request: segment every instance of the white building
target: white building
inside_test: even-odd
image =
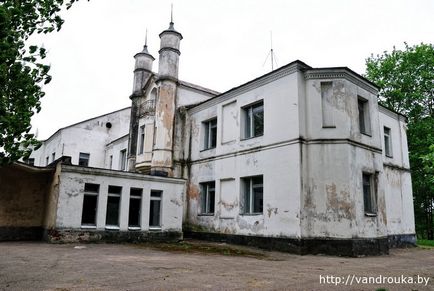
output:
[[[159,73],[152,72],[153,57],[146,48],[135,56],[134,82],[131,107],[101,116],[61,129],[48,139],[39,150],[33,152],[30,161],[36,166],[46,166],[59,156],[72,156],[72,164],[106,169],[91,169],[63,166],[66,172],[73,172],[62,185],[57,210],[57,222],[51,227],[75,232],[92,231],[83,221],[87,205],[86,194],[90,184],[112,185],[116,175],[121,175],[123,180],[116,183],[124,187],[146,189],[150,200],[155,181],[168,192],[173,191],[167,186],[185,179],[186,185],[172,204],[180,206],[163,212],[162,218],[173,222],[167,229],[180,230],[180,223],[184,224],[184,233],[192,236],[280,249],[301,253],[330,253],[348,255],[387,253],[389,246],[415,243],[414,216],[406,134],[406,118],[377,104],[378,87],[346,67],[313,68],[300,61],[296,61],[221,94],[205,88],[178,80],[178,68],[182,35],[171,26],[160,34]],[[110,207],[118,207],[121,217],[128,217],[128,207],[122,201],[110,206],[106,199],[114,194],[108,193],[95,202],[98,206],[96,223],[93,219],[90,227],[103,231],[108,228],[104,212]],[[149,231],[148,210],[142,213],[140,230]],[[124,218],[114,229],[121,232],[133,231]],[[69,181],[78,181],[81,175],[87,175],[89,181],[68,186]],[[74,187],[76,196],[68,198],[68,189]],[[121,173],[110,169],[136,173]],[[183,218],[176,213],[183,210]]]

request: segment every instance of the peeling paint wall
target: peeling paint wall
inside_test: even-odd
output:
[[[63,165],[60,177],[59,199],[57,212],[56,229],[82,229],[81,224],[84,187],[85,183],[89,183],[100,184],[99,188],[96,226],[95,230],[103,230],[107,227],[105,223],[106,215],[108,185],[121,186],[122,190],[120,206],[119,231],[128,231],[129,192],[131,188],[138,188],[143,189],[143,194],[141,202],[141,230],[145,231],[149,230],[149,218],[150,196],[151,190],[162,190],[161,231],[182,231],[182,215],[183,203],[184,181],[179,179],[174,179],[155,177],[132,173],[111,171],[99,169],[92,169],[81,167]]]
[[[191,161],[190,178],[187,190],[188,210],[188,222],[212,231],[233,234],[273,236],[300,237],[299,215],[300,211],[300,155],[297,141],[299,136],[298,123],[298,115],[297,74],[290,74],[236,96],[210,107],[190,114],[191,139],[186,147],[191,145]],[[263,174],[264,191],[263,196],[263,214],[257,215],[242,214],[241,206],[242,202],[241,178]],[[262,100],[264,103],[264,135],[244,140],[242,136],[243,124],[242,107]],[[215,215],[201,215],[200,202],[200,182],[216,181]],[[203,150],[203,142],[204,130],[201,122],[217,117],[217,147],[213,149]]]
[[[385,197],[387,221],[387,230],[389,235],[404,234],[415,234],[415,227],[413,207],[413,200],[411,178],[409,166],[406,127],[406,123],[404,117],[380,107],[380,115],[381,135],[383,138],[384,132],[384,127],[390,128],[391,148],[391,157],[386,156],[383,151],[383,156],[385,183]],[[382,137],[382,147],[385,148],[384,141]]]

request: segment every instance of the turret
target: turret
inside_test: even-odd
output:
[[[138,53],[134,56],[135,60],[133,88],[133,92],[130,98],[132,102],[131,111],[130,127],[129,134],[128,157],[128,171],[135,171],[135,167],[137,147],[137,141],[139,118],[140,113],[139,110],[140,104],[140,100],[144,98],[143,94],[144,94],[143,90],[145,85],[152,76],[152,66],[155,59],[148,51],[147,44],[147,34],[146,32],[145,43],[142,51]]]
[[[160,33],[159,68],[157,82],[159,89],[159,94],[156,104],[155,119],[156,133],[151,166],[151,174],[163,176],[172,176],[173,170],[173,130],[176,106],[176,95],[178,76],[178,70],[180,51],[180,42],[182,39],[182,35],[174,29],[173,17],[170,23],[169,28]]]
[[[138,53],[134,56],[135,60],[134,75],[133,91],[133,95],[141,95],[141,92],[147,80],[151,74],[152,70],[153,62],[156,59],[148,52],[147,43],[147,35],[146,33],[145,44],[142,51]]]

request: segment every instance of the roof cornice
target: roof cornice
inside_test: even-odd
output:
[[[192,108],[188,110],[192,114],[213,106],[217,104],[225,101],[231,98],[265,85],[276,80],[289,75],[296,72],[305,70],[310,67],[300,61],[295,61],[287,65],[255,79],[239,86],[231,89],[215,97],[203,102]]]
[[[374,84],[363,78],[349,69],[345,67],[338,67],[336,68],[315,68],[307,70],[304,75],[306,80],[313,79],[345,79],[351,82],[373,94],[378,96],[378,88]]]

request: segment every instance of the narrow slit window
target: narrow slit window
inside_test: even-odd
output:
[[[362,98],[358,98],[358,103],[359,123],[359,127],[360,133],[367,134],[365,135],[370,135],[371,132],[370,127],[370,122],[369,105],[368,101]]]
[[[140,127],[139,138],[139,154],[143,154],[144,153],[145,137],[145,125],[144,125]]]
[[[127,160],[126,149],[124,149],[120,151],[120,170],[125,171],[126,169]]]
[[[333,108],[332,104],[333,100],[332,101],[333,95],[333,87],[332,89],[333,83],[331,82],[321,82],[321,88],[322,110],[322,126],[325,127],[335,127],[333,112]]]
[[[376,214],[377,212],[376,188],[374,184],[374,175],[372,174],[367,173],[363,173],[362,177],[363,181],[363,190],[364,206],[364,210],[365,214]]]
[[[387,127],[384,127],[384,143],[385,155],[388,157],[392,157],[392,146],[391,133],[391,129]]]

